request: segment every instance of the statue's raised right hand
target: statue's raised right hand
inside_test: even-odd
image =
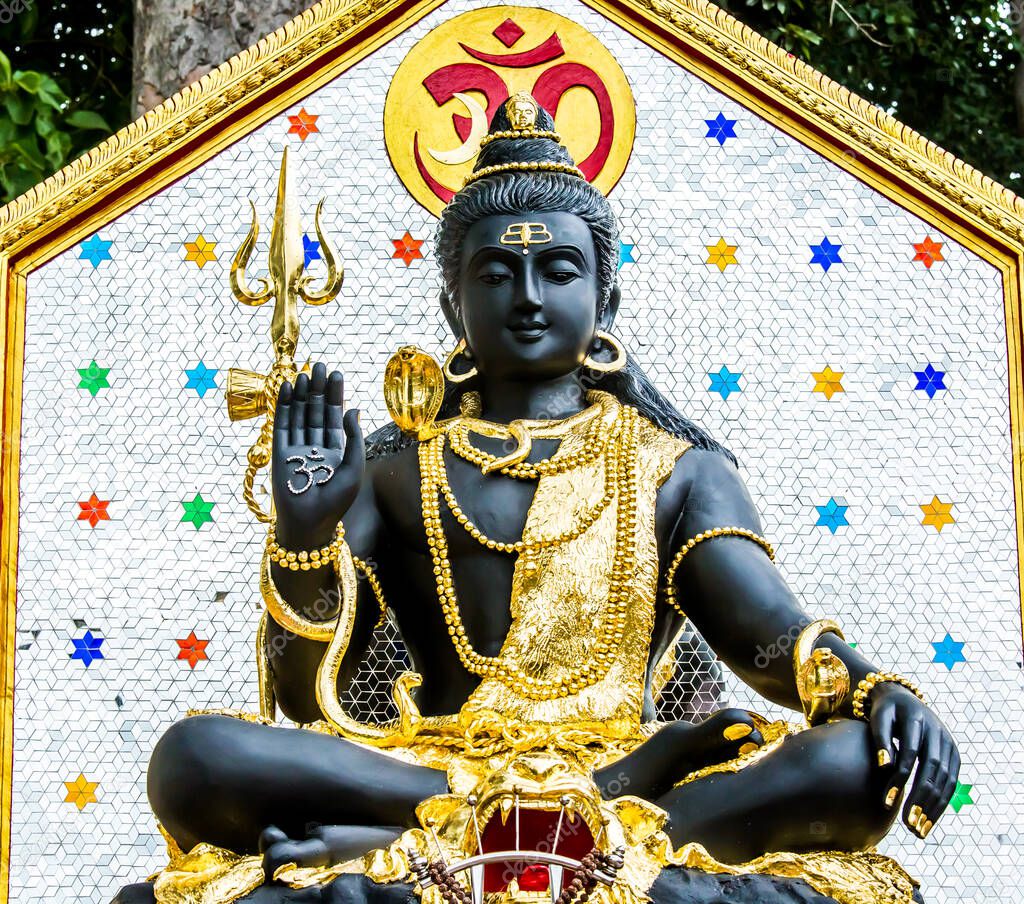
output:
[[[338,523],[356,498],[365,468],[365,450],[356,408],[345,412],[343,406],[343,375],[335,370],[328,378],[324,364],[316,364],[310,376],[300,373],[293,386],[286,381],[281,387],[275,412],[272,465],[272,484],[277,523],[277,540],[283,547],[296,550],[317,548],[331,543]]]

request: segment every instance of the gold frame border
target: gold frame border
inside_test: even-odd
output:
[[[8,901],[14,705],[15,620],[18,529],[18,475],[25,302],[28,275],[57,254],[205,162],[216,153],[332,79],[439,6],[445,0],[325,0],[194,83],[0,210],[0,345],[3,349],[3,410],[0,441],[0,636],[3,640],[0,699],[0,904]],[[581,0],[641,40],[992,263],[1003,276],[1008,353],[1009,394],[1019,565],[1024,583],[1024,489],[1020,430],[1024,422],[1024,369],[1021,356],[1021,304],[1024,267],[1024,201],[988,177],[779,48],[706,0]]]

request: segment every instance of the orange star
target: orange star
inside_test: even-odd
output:
[[[736,253],[738,246],[729,245],[721,236],[716,244],[705,246],[708,252],[708,256],[706,263],[718,266],[720,272],[724,272],[728,266],[738,264]]]
[[[198,234],[193,241],[183,243],[186,250],[186,260],[195,262],[202,270],[206,263],[217,260],[217,256],[214,250],[217,243],[207,241],[202,234]]]
[[[320,131],[316,125],[319,115],[308,114],[303,106],[298,115],[289,115],[288,118],[291,124],[288,134],[298,134],[303,143],[309,135]]]
[[[83,502],[78,502],[81,510],[78,515],[77,520],[88,521],[91,527],[95,528],[99,521],[104,520],[111,520],[106,508],[110,505],[110,500],[100,500],[93,492],[89,499]]]
[[[84,775],[82,772],[74,782],[64,781],[67,792],[64,802],[75,804],[81,812],[90,803],[98,802],[95,792],[98,787],[99,782],[89,782]]]
[[[178,660],[187,660],[191,669],[194,669],[197,663],[203,660],[208,660],[208,656],[205,650],[210,640],[202,640],[197,638],[193,629],[187,638],[183,639],[177,639],[176,642],[179,646]]]
[[[844,372],[834,372],[828,364],[821,372],[811,372],[816,382],[812,392],[820,392],[824,394],[826,398],[830,400],[834,394],[841,393],[845,391],[841,383]]]
[[[913,261],[921,261],[929,270],[934,262],[944,260],[941,250],[943,243],[934,241],[928,236],[920,243],[914,243],[916,254]]]
[[[954,524],[955,520],[950,512],[953,506],[953,502],[941,502],[938,496],[933,496],[931,503],[919,505],[925,516],[921,523],[926,526],[934,526],[939,533],[946,524]]]
[[[423,256],[420,249],[424,242],[413,238],[407,230],[401,239],[395,239],[391,240],[394,246],[393,258],[401,259],[408,268],[414,259],[422,258]]]

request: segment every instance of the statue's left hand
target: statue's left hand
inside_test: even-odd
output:
[[[915,763],[917,770],[903,806],[903,822],[923,839],[946,808],[956,789],[960,766],[960,756],[950,733],[935,713],[910,691],[896,683],[881,683],[872,690],[869,717],[880,765],[888,757],[891,763],[883,768],[893,772],[885,790],[887,806],[895,806],[909,779]]]

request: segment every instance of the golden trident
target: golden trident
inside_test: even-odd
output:
[[[232,262],[229,284],[236,299],[247,306],[260,306],[275,298],[271,329],[275,360],[268,374],[234,368],[229,369],[226,394],[228,414],[231,421],[266,416],[259,437],[248,452],[243,495],[248,506],[260,521],[267,522],[271,517],[255,500],[253,489],[256,473],[270,463],[274,408],[280,387],[285,380],[294,381],[299,372],[295,362],[299,333],[299,301],[318,306],[334,300],[342,287],[344,270],[322,230],[320,218],[324,200],[320,200],[315,213],[315,228],[328,272],[325,286],[318,291],[310,290],[312,275],[304,273],[305,254],[297,211],[288,189],[287,170],[287,150],[285,146],[282,156],[275,213],[271,233],[268,261],[269,281],[263,277],[255,280],[255,291],[248,286],[245,272],[259,233],[258,215],[253,201],[251,228]]]

